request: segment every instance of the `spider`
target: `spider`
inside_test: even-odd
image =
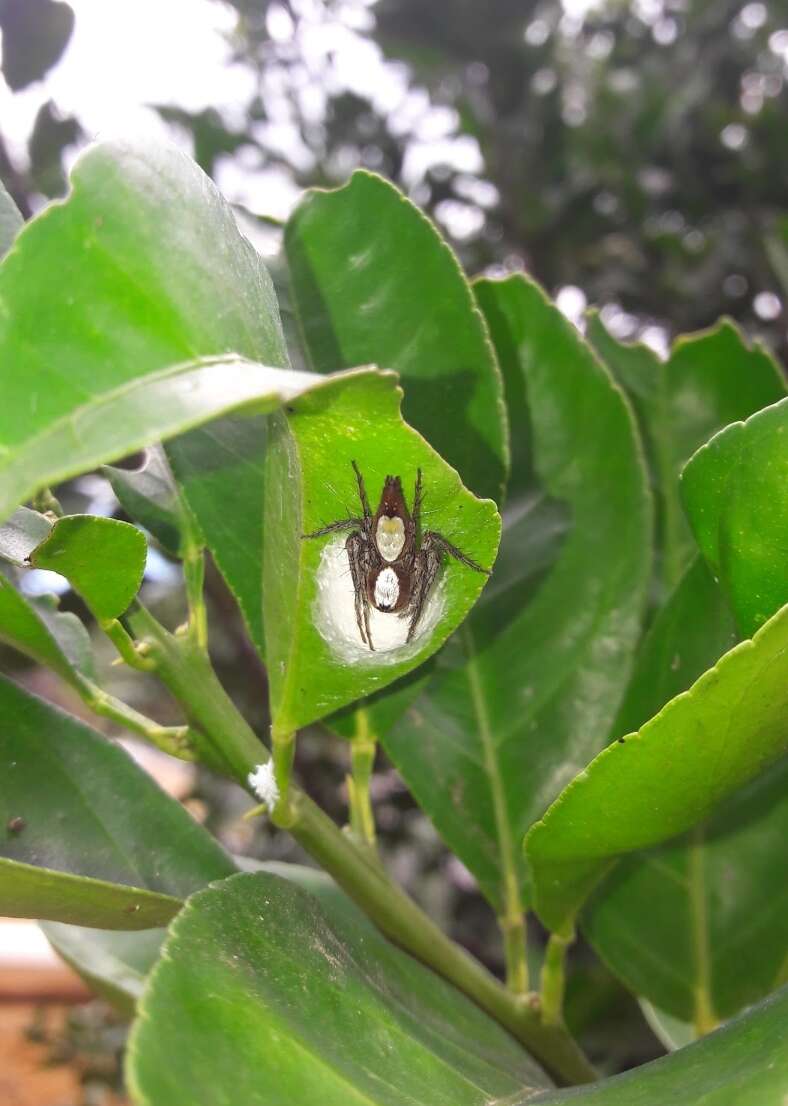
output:
[[[355,615],[362,642],[374,651],[369,622],[370,605],[382,612],[410,618],[406,641],[412,640],[428,594],[446,553],[473,570],[489,576],[490,570],[485,569],[463,553],[443,536],[435,531],[420,532],[421,507],[423,498],[421,469],[417,470],[412,514],[408,511],[399,476],[386,476],[378,508],[372,515],[363,477],[356,463],[352,461],[363,515],[339,520],[301,537],[310,540],[337,531],[352,530],[345,543],[355,595]]]

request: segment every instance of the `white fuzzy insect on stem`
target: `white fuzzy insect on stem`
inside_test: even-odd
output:
[[[257,797],[272,811],[277,804],[280,796],[279,788],[275,776],[273,758],[266,762],[258,765],[248,774],[248,782]]]

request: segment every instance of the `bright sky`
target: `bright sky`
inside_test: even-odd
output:
[[[148,102],[177,103],[193,110],[212,105],[232,111],[233,105],[244,102],[250,94],[250,71],[228,64],[228,48],[220,32],[232,30],[235,17],[232,9],[208,0],[111,0],[69,0],[76,14],[75,32],[63,58],[44,80],[13,96],[0,81],[0,116],[15,153],[20,142],[29,132],[37,110],[46,99],[52,98],[63,111],[75,113],[91,136],[161,126],[155,113],[141,106]]]

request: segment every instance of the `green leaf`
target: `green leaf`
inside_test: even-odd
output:
[[[590,314],[587,337],[630,397],[642,431],[657,496],[658,520],[659,575],[663,592],[674,588],[696,549],[680,503],[678,480],[683,465],[710,436],[729,423],[743,419],[785,395],[785,385],[777,364],[761,344],[747,345],[739,330],[729,320],[722,320],[712,329],[677,339],[666,362],[642,344],[622,344],[611,337],[596,313]]]
[[[126,513],[151,533],[164,550],[176,557],[182,557],[186,550],[201,546],[201,537],[196,524],[178,489],[162,446],[148,447],[141,467],[131,470],[106,466],[102,470],[109,481],[115,494]]]
[[[440,978],[386,942],[365,919],[334,909],[276,876],[261,873],[240,875],[194,896],[171,928],[164,954],[150,980],[130,1042],[126,1075],[134,1098],[151,1106],[172,1106],[176,1103],[211,1106],[222,1100],[247,1106],[383,1104],[418,1103],[423,1106],[477,1106],[547,1086],[547,1079],[509,1035]]]
[[[272,408],[281,396],[310,382],[305,374],[288,375],[261,366],[286,366],[286,354],[270,279],[258,255],[237,230],[231,210],[197,166],[172,146],[107,143],[91,148],[74,167],[72,193],[64,203],[51,206],[25,226],[0,269],[0,357],[3,404],[0,414],[0,518],[37,489],[241,407]]]
[[[0,558],[18,566],[27,567],[31,552],[50,534],[53,522],[38,512],[21,506],[6,522],[0,524]]]
[[[508,466],[508,445],[501,379],[484,325],[457,260],[429,220],[387,181],[366,171],[356,171],[348,184],[335,191],[314,190],[308,193],[287,224],[285,242],[294,303],[309,356],[317,372],[370,364],[400,372],[404,388],[403,415],[458,472],[465,485],[478,495],[500,500]]]
[[[696,556],[670,597],[657,614],[639,648],[635,666],[627,691],[611,730],[612,740],[637,730],[660,710],[668,701],[687,689],[726,652],[735,646],[737,639],[732,617],[722,594],[701,557]]]
[[[696,826],[690,835],[644,853],[625,857],[598,890],[581,917],[581,928],[598,953],[629,988],[658,1007],[658,1017],[672,1016],[704,1029],[764,996],[776,985],[786,949],[784,919],[788,906],[788,888],[775,884],[773,873],[788,863],[784,850],[788,837],[788,760],[783,760],[721,804],[710,821]],[[700,557],[695,560],[666,606],[658,614],[640,650],[633,679],[613,730],[614,737],[632,732],[660,710],[667,701],[684,691],[735,642],[733,622],[723,595]]]
[[[23,596],[8,578],[0,571],[0,639],[39,663],[51,668],[72,685],[79,686],[81,676],[94,678],[92,654],[89,634],[78,618],[70,612],[63,613],[58,610],[56,596],[33,598]]]
[[[481,567],[493,564],[501,523],[493,502],[478,500],[462,486],[458,476],[400,416],[400,394],[394,375],[361,370],[335,378],[288,405],[287,414],[272,421],[265,477],[263,588],[269,682],[274,730],[284,734],[308,724],[404,675],[433,653],[464,618],[488,577],[447,556],[427,599],[412,642],[405,641],[409,620],[373,610],[371,624],[374,652],[362,641],[354,608],[354,596],[345,544],[352,527],[314,539],[302,537],[338,520],[358,516],[361,510],[353,460],[363,475],[374,512],[387,474],[400,475],[407,503],[411,508],[417,471],[421,468],[428,515],[422,528],[439,532]]]
[[[650,504],[634,424],[620,393],[574,329],[535,285],[519,277],[502,282],[482,281],[475,285],[509,383],[519,373],[527,399],[531,438],[520,462],[528,477],[513,473],[520,496],[507,511],[501,553],[488,589],[466,624],[437,661],[433,678],[399,723],[380,737],[417,799],[499,912],[518,913],[525,893],[521,838],[559,791],[605,742],[628,675],[650,568]],[[514,426],[528,430],[520,416]],[[537,484],[528,498],[525,488]]]
[[[47,538],[31,553],[30,562],[35,567],[57,572],[66,577],[97,619],[108,620],[117,618],[124,613],[138,592],[144,574],[147,552],[147,544],[144,534],[133,525],[115,519],[88,515],[74,515],[57,519]]]
[[[113,1004],[121,1013],[130,1018],[142,994],[147,977],[157,962],[166,933],[164,929],[149,929],[132,932],[98,929],[52,922],[41,923],[42,930],[59,955],[97,992]],[[260,861],[238,858],[238,866],[243,870],[271,872],[296,883],[335,911],[348,911],[354,919],[360,917],[359,911],[329,877],[321,871],[293,864]]]
[[[0,260],[11,246],[17,234],[23,225],[24,221],[14,201],[0,180]]]
[[[673,1102],[686,1106],[783,1106],[788,1078],[788,1052],[785,1047],[785,1027],[788,1016],[788,987],[709,1036],[654,1062],[586,1087],[544,1093],[527,1099],[528,1106],[659,1106]],[[526,1106],[524,1099],[512,1101],[512,1106]]]
[[[99,929],[56,922],[43,922],[40,927],[60,957],[83,978],[93,991],[115,1006],[121,1014],[130,1019],[142,994],[147,977],[158,959],[166,931],[160,928],[130,931]]]
[[[69,716],[0,677],[0,762],[3,784],[0,794],[0,826],[19,825],[18,830],[0,835],[0,857],[60,874],[157,892],[180,900],[212,880],[233,873],[234,865],[213,840],[176,802],[165,795],[125,752]],[[57,886],[45,881],[30,891],[27,915],[65,921],[75,920]],[[86,907],[80,923],[102,927],[109,925],[97,890],[95,914],[91,917]],[[18,895],[6,903],[3,880],[0,890],[0,913],[21,912],[24,904]],[[151,917],[147,924],[160,924],[165,919]],[[129,914],[129,928],[136,928],[134,916]],[[46,900],[43,892],[49,888],[53,894]],[[107,910],[115,900],[107,898]]]
[[[526,850],[535,886],[535,906],[542,920],[552,931],[570,931],[577,911],[593,887],[619,856],[674,838],[708,816],[718,802],[755,777],[788,749],[788,606],[771,619],[752,640],[737,645],[687,691],[672,700],[636,733],[610,745],[569,785],[526,838]]]
[[[726,427],[694,455],[682,473],[681,487],[684,503],[698,543],[727,596],[742,634],[748,637],[788,600],[788,415],[788,398],[754,415],[745,422]]]
[[[0,857],[0,900],[4,915],[11,917],[54,917],[66,923],[121,929],[143,929],[167,924],[183,905],[180,899],[142,889],[57,871]]]
[[[788,760],[783,759],[722,803],[713,817],[683,837],[652,850],[622,859],[594,896],[581,917],[581,930],[601,957],[632,991],[649,999],[664,1012],[695,1026],[700,1034],[767,994],[784,980],[788,886],[774,875],[788,868]]]

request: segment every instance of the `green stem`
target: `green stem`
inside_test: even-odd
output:
[[[370,796],[370,782],[377,750],[377,739],[369,728],[367,711],[361,706],[357,711],[356,734],[351,742],[351,772],[347,779],[350,824],[351,832],[362,845],[373,850],[376,848],[376,831],[373,811]]]
[[[33,499],[33,505],[34,509],[42,513],[49,513],[58,517],[63,517],[64,513],[62,506],[49,487],[40,490]]]
[[[701,1037],[718,1027],[719,1019],[713,1007],[710,986],[711,972],[708,937],[708,923],[705,884],[704,859],[705,828],[701,824],[692,831],[688,856],[688,882],[692,944],[695,966],[693,1025],[697,1035]]]
[[[565,963],[566,951],[573,939],[551,934],[548,941],[544,963],[542,968],[540,993],[543,1023],[558,1028],[563,1025],[563,1006],[565,987]]]
[[[102,619],[99,624],[104,633],[108,636],[115,646],[124,662],[131,667],[143,671],[152,671],[155,666],[153,661],[146,654],[146,647],[136,644],[118,619]]]
[[[279,790],[279,798],[277,806],[283,827],[289,824],[289,802],[291,781],[295,750],[295,732],[281,733],[272,728],[272,748],[275,780]]]
[[[164,752],[184,760],[191,761],[195,759],[193,744],[193,736],[188,726],[163,726],[141,714],[120,700],[109,694],[85,677],[80,677],[78,690],[83,701],[97,715],[110,719],[130,731],[139,735]]]
[[[503,935],[506,971],[506,981],[508,989],[518,995],[527,995],[529,988],[529,976],[526,949],[526,921],[523,913],[517,913],[508,917],[504,916],[499,917],[499,924]]]
[[[503,1025],[562,1083],[579,1083],[593,1081],[597,1076],[572,1037],[560,1026],[544,1025],[538,1012],[527,998],[512,994],[464,950],[448,938],[399,886],[391,881],[370,851],[360,847],[296,786],[290,784],[287,804],[278,803],[271,820],[289,831],[391,940],[446,978]],[[176,698],[207,743],[200,754],[248,788],[248,775],[255,766],[267,760],[268,754],[220,684],[206,655],[189,637],[171,635],[138,603],[127,616],[130,627],[140,637],[144,637],[160,678]]]
[[[184,580],[189,613],[189,631],[194,637],[196,644],[202,649],[207,649],[208,638],[207,623],[207,616],[204,595],[205,562],[203,549],[195,546],[187,548],[184,553],[183,566]]]

